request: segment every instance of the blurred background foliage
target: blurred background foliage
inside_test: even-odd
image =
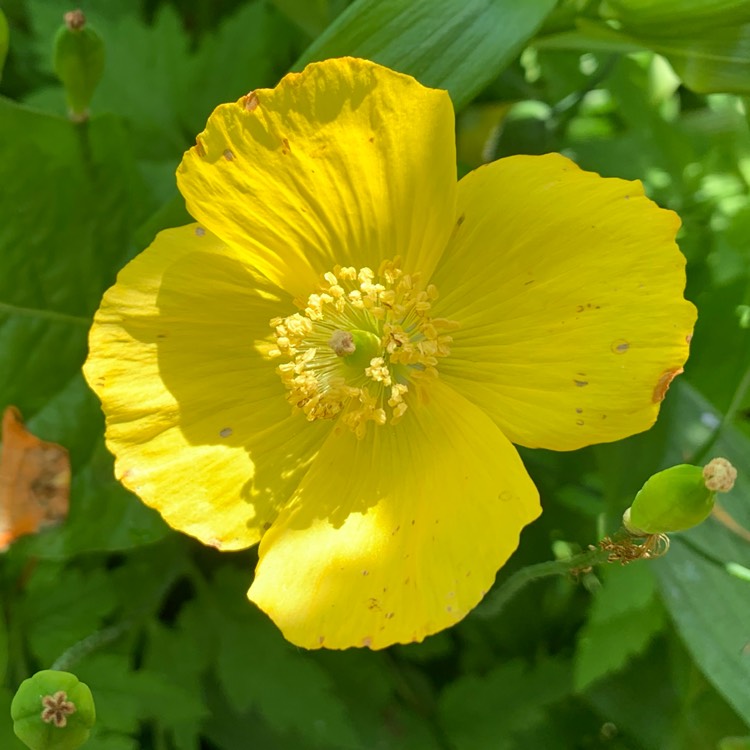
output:
[[[750,92],[750,2],[743,0],[280,0],[82,0],[80,6],[106,43],[106,68],[85,124],[70,123],[51,61],[52,38],[69,6],[60,0],[0,0],[9,24],[9,53],[0,84],[0,403],[19,406],[35,434],[69,448],[73,470],[71,512],[62,527],[19,540],[0,559],[0,748],[18,750],[7,707],[19,682],[101,629],[119,636],[74,666],[96,697],[98,716],[90,750],[221,750],[307,748],[446,750],[737,750],[750,747],[750,505],[750,143],[745,96]],[[174,181],[174,169],[215,105],[266,85],[311,60],[344,54],[369,57],[449,90],[456,105],[459,173],[506,154],[560,151],[600,174],[643,180],[650,196],[683,217],[680,244],[688,260],[688,294],[701,312],[686,373],[672,386],[656,428],[628,440],[566,454],[524,450],[524,458],[542,493],[545,514],[523,534],[521,547],[497,580],[525,565],[575,553],[617,528],[621,513],[650,474],[671,464],[725,455],[741,470],[738,486],[721,504],[732,519],[712,517],[698,529],[675,535],[665,558],[538,582],[495,613],[490,599],[456,627],[417,644],[383,651],[304,652],[292,647],[245,599],[257,553],[220,554],[174,532],[113,480],[99,407],[80,375],[90,317],[121,266],[150,242],[158,230],[189,221]]]

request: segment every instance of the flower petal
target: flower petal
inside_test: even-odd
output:
[[[101,399],[107,420],[106,436],[108,448],[116,455],[116,476],[145,502],[160,511],[170,525],[221,549],[236,549],[256,543],[290,495],[327,434],[326,425],[310,425],[290,412],[283,386],[273,364],[263,354],[270,318],[288,311],[292,301],[248,268],[233,251],[196,224],[160,233],[152,245],[123,269],[116,284],[105,294],[90,334],[90,354],[84,369],[88,382]]]
[[[513,443],[566,451],[594,443],[616,440],[651,427],[669,382],[683,367],[696,314],[693,305],[683,299],[685,261],[673,240],[680,223],[676,214],[659,208],[644,196],[641,183],[605,178],[583,171],[561,155],[550,154],[542,157],[510,157],[473,171],[459,183],[459,214],[454,237],[433,279],[443,295],[435,304],[435,313],[459,321],[450,356],[440,362],[441,377],[488,412]]]
[[[302,73],[287,75],[275,89],[256,90],[236,103],[219,106],[178,169],[178,184],[191,214],[227,243],[239,249],[252,249],[257,270],[294,295],[304,297],[317,289],[321,275],[336,265],[377,268],[382,260],[402,256],[404,270],[430,275],[452,230],[456,183],[453,109],[447,92],[422,87],[416,80],[364,60],[342,58],[309,65]]]
[[[260,562],[248,597],[271,616],[289,641],[306,648],[364,646],[381,648],[396,642],[415,642],[464,618],[492,585],[496,572],[517,546],[521,529],[540,514],[538,494],[513,447],[485,414],[439,381],[431,383],[423,403],[414,406],[397,426],[373,427],[360,441],[349,431],[334,431],[300,485],[288,509],[284,510],[260,544]]]

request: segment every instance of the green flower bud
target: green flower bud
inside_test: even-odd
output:
[[[7,55],[9,46],[9,27],[5,15],[0,7],[0,78],[2,77],[2,73]]]
[[[643,536],[684,530],[697,525],[707,518],[713,508],[717,492],[726,492],[732,488],[736,475],[736,470],[726,459],[716,458],[705,467],[682,464],[672,467],[650,477],[636,496],[631,506],[623,515],[623,524],[628,531],[637,536]]]
[[[86,25],[85,15],[79,10],[64,14],[65,23],[58,31],[54,43],[53,66],[55,72],[65,87],[67,103],[73,120],[85,120],[88,116],[88,109],[91,99],[104,71],[105,61],[105,51],[103,42],[95,30]]]
[[[11,704],[11,716],[14,722],[14,731],[18,738],[32,750],[75,750],[85,743],[95,722],[95,708],[91,690],[72,673],[46,670],[37,673],[21,684]]]

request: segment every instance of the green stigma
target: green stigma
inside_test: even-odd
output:
[[[381,338],[372,332],[359,329],[348,331],[335,330],[328,343],[336,354],[341,357],[346,365],[355,369],[364,369],[369,365],[372,359],[381,356],[383,348]]]

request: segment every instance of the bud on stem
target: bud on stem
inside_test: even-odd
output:
[[[82,121],[88,118],[88,110],[91,99],[104,71],[105,61],[105,52],[103,43],[97,32],[87,25],[84,14],[79,10],[67,12],[64,17],[65,23],[58,31],[54,43],[53,65],[55,73],[64,85],[71,120]]]
[[[644,536],[684,530],[697,525],[707,518],[713,509],[716,493],[730,491],[738,474],[729,461],[723,458],[715,458],[704,467],[689,465],[678,465],[657,473],[648,479],[623,516],[623,524],[628,531],[637,536]]]
[[[32,750],[75,750],[85,743],[95,722],[95,707],[90,689],[72,673],[50,670],[46,670],[37,673],[22,683],[12,701],[11,714],[14,724],[14,731],[18,738]]]

